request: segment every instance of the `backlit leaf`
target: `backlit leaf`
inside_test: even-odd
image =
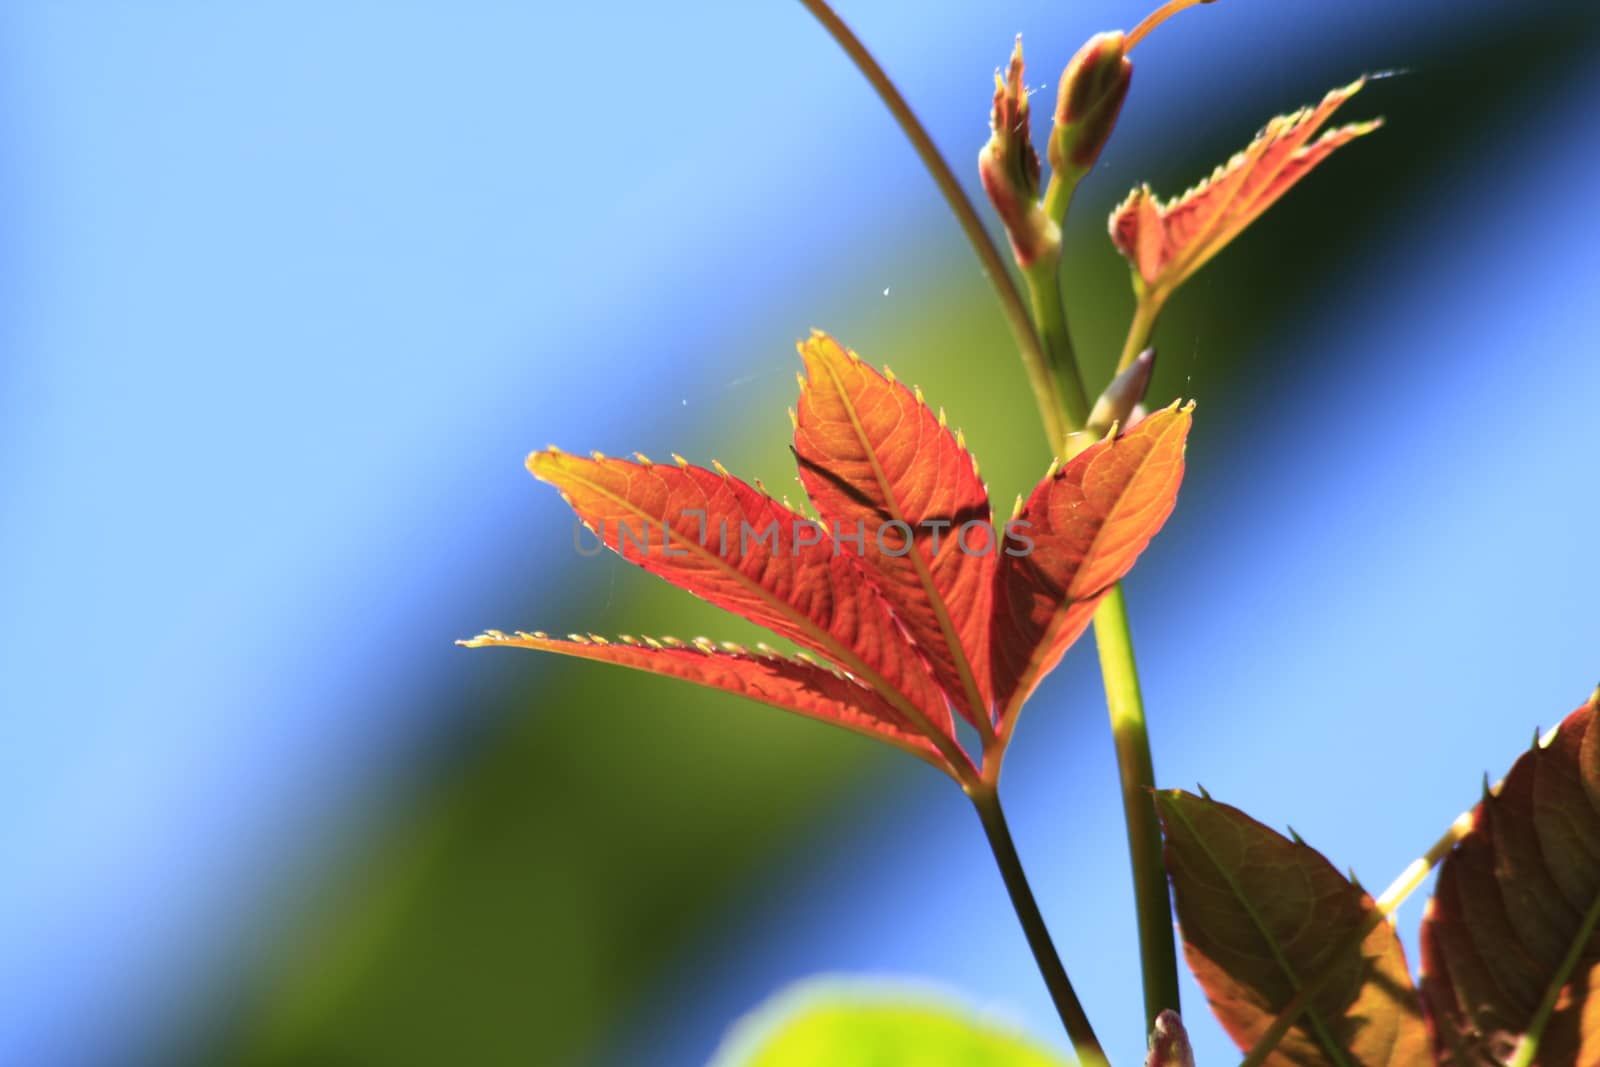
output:
[[[1119,438],[1096,443],[1041,481],[1015,519],[997,572],[992,639],[992,670],[1003,730],[1010,730],[1018,708],[1088,625],[1101,598],[1125,575],[1171,513],[1183,475],[1185,446],[1193,407],[1174,406],[1147,417]]]
[[[618,554],[680,587],[822,655],[875,690],[907,716],[921,715],[942,735],[954,733],[948,707],[917,651],[907,644],[882,597],[862,573],[861,564],[849,551],[837,551],[827,530],[731,475],[694,466],[579,457],[556,451],[532,453],[527,464],[534,475],[557,486],[585,524]]]
[[[870,575],[928,661],[952,702],[970,719],[988,716],[987,630],[997,553],[987,492],[965,447],[911,389],[885,376],[819,332],[799,346],[807,371],[797,411],[795,446],[802,481],[816,509],[836,533],[862,538],[860,550]]]
[[[1338,147],[1379,127],[1381,119],[1333,129],[1312,143],[1311,139],[1341,105],[1364,86],[1365,78],[1329,93],[1319,105],[1272,119],[1251,144],[1202,182],[1174,200],[1161,202],[1146,185],[1134,190],[1110,217],[1110,232],[1114,244],[1130,262],[1146,288],[1168,294],[1190,276]]]
[[[1429,1061],[1425,1026],[1399,941],[1371,898],[1308,845],[1282,836],[1235,808],[1177,790],[1158,792],[1156,800],[1166,839],[1166,858],[1188,963],[1208,997],[1212,1010],[1242,1051],[1251,1049],[1283,1010],[1313,981],[1318,982],[1302,1015],[1265,1062],[1276,1067],[1328,1064],[1355,1067],[1416,1067]]]
[[[1503,782],[1473,812],[1473,827],[1444,861],[1422,925],[1423,993],[1440,1062],[1458,1067],[1511,1063],[1525,1043],[1535,1065],[1600,1064],[1600,939],[1595,932],[1600,916],[1600,730],[1593,698],[1540,744],[1517,760]]]
[[[819,664],[764,651],[752,652],[736,647],[718,647],[705,639],[686,644],[674,639],[620,639],[614,642],[593,636],[558,639],[542,633],[488,633],[462,643],[472,647],[513,647],[539,650],[629,667],[740,695],[778,708],[886,740],[924,758],[938,757],[935,748],[877,693]]]
[[[997,528],[973,458],[919,396],[819,333],[799,346],[807,371],[795,420],[795,450],[801,477],[822,518],[815,522],[723,470],[648,461],[574,456],[553,448],[528,456],[530,472],[555,486],[600,543],[665,580],[821,655],[845,676],[827,681],[807,670],[773,661],[601,649],[592,642],[562,643],[537,634],[462,642],[469,645],[511,644],[633,666],[748,695],[904,744],[913,733],[931,744],[937,763],[968,788],[995,771],[1017,709],[1085,627],[1097,603],[1130,568],[1174,507],[1192,409],[1174,406],[1088,448],[1046,476],[1011,521]],[[979,727],[982,771],[956,733],[952,707]]]
[[[1018,1034],[1011,1028],[981,1019],[931,994],[871,982],[813,981],[776,998],[736,1025],[711,1067],[1066,1067],[1068,1061]]]

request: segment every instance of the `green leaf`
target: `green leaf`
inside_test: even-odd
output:
[[[1371,898],[1307,844],[1282,836],[1233,807],[1176,790],[1158,792],[1156,802],[1166,836],[1166,856],[1188,963],[1207,995],[1214,1013],[1242,1051],[1252,1049],[1282,1011],[1309,987],[1305,1009],[1263,1063],[1282,1067],[1324,1064],[1352,1067],[1415,1067],[1429,1061],[1426,1032],[1400,943]]]
[[[1440,1061],[1449,1065],[1534,1064],[1592,1064],[1600,1061],[1600,939],[1594,934],[1600,918],[1600,729],[1596,726],[1598,694],[1516,762],[1505,779],[1473,812],[1473,827],[1444,861],[1422,925],[1423,994]]]
[[[711,1067],[1034,1067],[1066,1067],[1067,1061],[1044,1046],[1021,1037],[1014,1028],[980,1016],[939,995],[921,989],[876,982],[827,979],[808,981],[772,999],[735,1025]]]

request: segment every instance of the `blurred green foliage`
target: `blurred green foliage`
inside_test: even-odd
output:
[[[1065,1060],[1007,1029],[920,991],[870,983],[821,980],[804,984],[778,996],[737,1025],[711,1067],[953,1067],[1064,1067]]]

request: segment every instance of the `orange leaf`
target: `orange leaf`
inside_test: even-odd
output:
[[[1112,243],[1128,258],[1146,289],[1168,295],[1337,148],[1381,126],[1381,119],[1349,125],[1328,132],[1312,144],[1308,142],[1339,107],[1365,85],[1365,78],[1329,93],[1319,105],[1272,119],[1251,144],[1207,179],[1175,199],[1162,203],[1146,185],[1134,190],[1110,217]]]
[[[590,459],[551,450],[530,455],[527,466],[535,476],[558,487],[582,520],[615,552],[677,586],[819,653],[876,691],[914,723],[919,717],[941,736],[953,738],[953,725],[947,705],[918,653],[905,640],[885,603],[850,551],[839,551],[825,529],[729,474],[682,463],[671,465],[596,457]]]
[[[643,645],[625,636],[619,645],[594,636],[557,639],[542,633],[505,634],[493,631],[461,643],[469,647],[513,647],[533,649],[621,665],[740,695],[759,702],[884,740],[938,765],[938,751],[877,693],[822,665],[763,651],[754,653],[733,646],[718,648],[703,639],[687,645],[674,639],[645,639]]]
[[[1174,406],[1146,418],[1121,437],[1095,444],[1041,481],[1014,521],[1019,547],[1008,547],[998,569],[991,648],[994,689],[1001,706],[1001,731],[1009,732],[1021,705],[1087,626],[1100,599],[1131,569],[1137,558],[1171,513],[1184,469],[1184,450],[1193,406]],[[1024,554],[1023,536],[1033,543]]]
[[[970,453],[914,391],[879,372],[820,332],[798,346],[807,369],[796,418],[795,448],[802,482],[819,513],[838,537],[861,535],[860,553],[867,572],[929,662],[935,676],[959,711],[971,721],[988,723],[990,701],[987,671],[987,628],[997,554],[989,500]]]

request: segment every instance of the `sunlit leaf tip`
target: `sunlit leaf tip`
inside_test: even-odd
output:
[[[1365,77],[1327,94],[1318,105],[1272,119],[1251,144],[1213,172],[1211,176],[1174,199],[1162,202],[1147,185],[1134,189],[1110,216],[1109,229],[1113,243],[1131,264],[1142,286],[1148,291],[1167,295],[1208,261],[1337,148],[1381,126],[1381,118],[1332,129],[1311,141],[1336,110],[1366,84]]]

